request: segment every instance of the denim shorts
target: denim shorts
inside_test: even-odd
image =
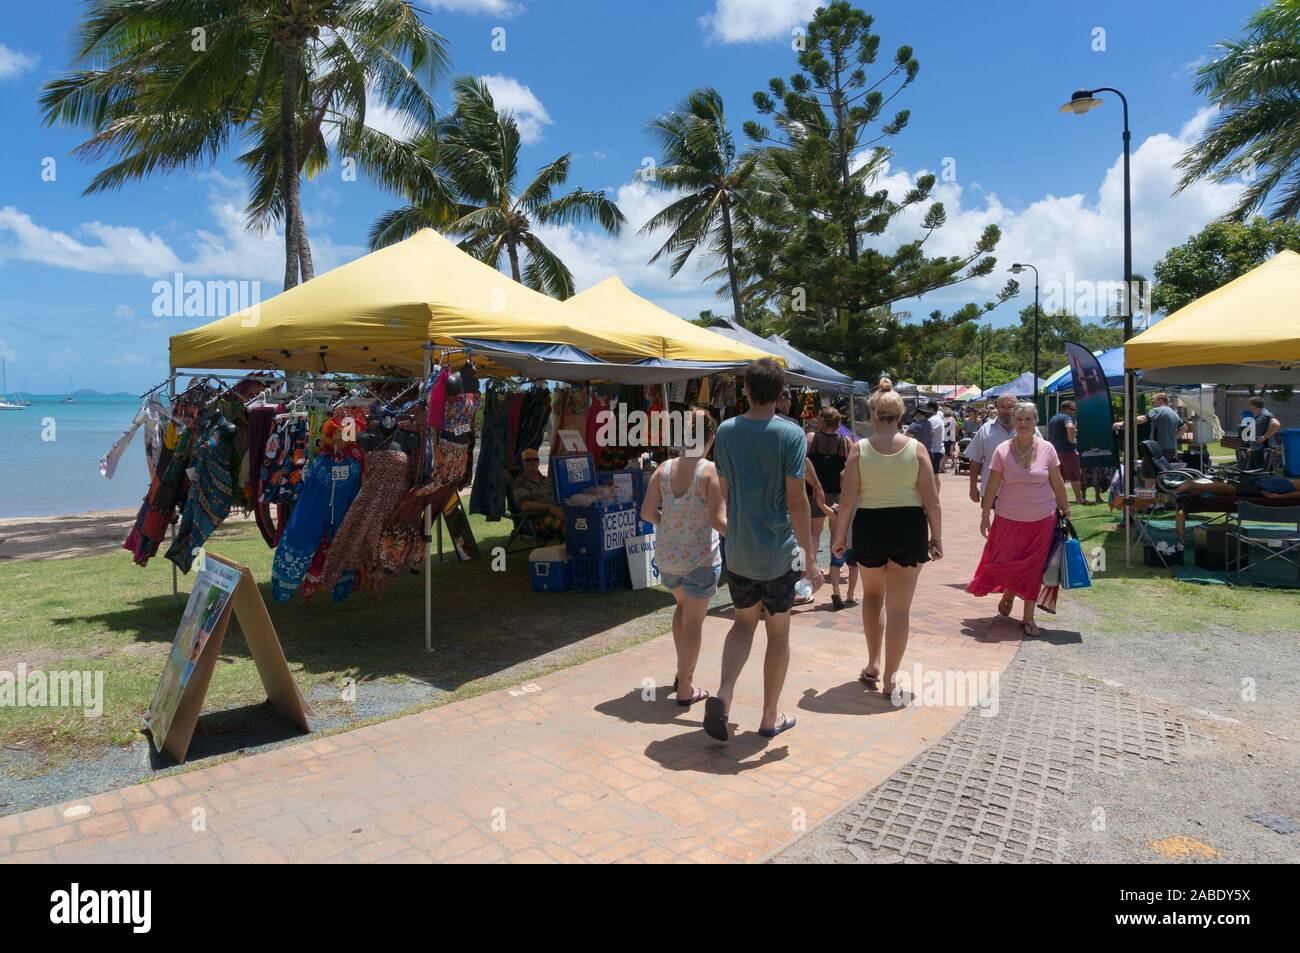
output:
[[[685,595],[695,598],[711,598],[716,592],[720,578],[721,564],[713,566],[701,566],[684,575],[676,575],[660,570],[660,582],[665,588],[672,590],[682,586]]]

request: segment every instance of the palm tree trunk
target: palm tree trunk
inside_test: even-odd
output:
[[[301,201],[299,201],[297,210],[296,223],[298,246],[298,254],[301,279],[304,282],[311,280],[314,276],[314,267],[311,250],[306,230]]]
[[[281,45],[282,67],[281,109],[280,126],[282,153],[281,160],[284,213],[285,247],[286,254],[284,286],[286,290],[298,284],[301,263],[300,237],[306,231],[300,228],[301,217],[297,153],[297,85],[300,47],[291,39]]]
[[[723,224],[723,236],[731,294],[736,322],[743,326],[742,317],[742,306],[734,257],[732,224],[728,205],[725,200],[722,204]]]
[[[511,265],[513,279],[517,282],[522,283],[517,246],[513,235],[508,235],[506,241],[508,253]]]

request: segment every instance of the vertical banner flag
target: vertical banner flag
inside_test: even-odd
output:
[[[1065,348],[1071,370],[1076,404],[1076,422],[1077,442],[1082,467],[1118,467],[1113,428],[1114,421],[1109,389],[1106,382],[1106,377],[1096,356],[1084,346],[1066,341]]]

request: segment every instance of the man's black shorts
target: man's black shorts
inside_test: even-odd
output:
[[[728,570],[729,591],[732,602],[736,609],[749,609],[760,601],[770,614],[789,612],[796,599],[795,585],[804,574],[799,570],[793,569],[774,579],[763,581],[749,579]]]

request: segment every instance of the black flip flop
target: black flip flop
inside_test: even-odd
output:
[[[709,697],[705,703],[705,713],[703,723],[704,730],[710,737],[723,742],[729,741],[730,736],[727,711],[722,700],[715,697]]]
[[[865,668],[860,673],[858,679],[861,683],[865,685],[868,689],[873,690],[877,689],[880,681],[879,674],[872,674],[867,672]]]

